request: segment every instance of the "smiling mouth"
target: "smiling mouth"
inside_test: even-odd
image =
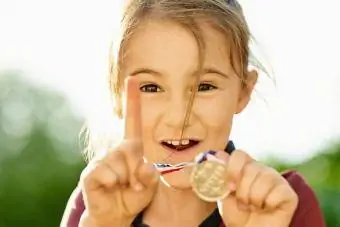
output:
[[[176,152],[184,151],[190,148],[197,146],[200,142],[199,140],[185,139],[181,140],[165,140],[161,142],[162,146],[172,150],[175,152],[178,151]]]

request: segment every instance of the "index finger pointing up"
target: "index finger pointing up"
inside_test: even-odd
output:
[[[125,122],[125,136],[124,134],[125,139],[136,139],[141,140],[142,135],[141,112],[141,103],[140,98],[139,83],[137,78],[135,77],[128,77],[125,82],[126,84],[126,89]]]

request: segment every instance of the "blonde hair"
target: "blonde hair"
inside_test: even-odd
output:
[[[123,11],[121,23],[121,31],[116,42],[112,46],[110,51],[109,74],[109,88],[113,106],[113,116],[117,119],[123,119],[123,114],[122,110],[123,102],[123,86],[124,76],[121,72],[122,64],[127,44],[140,25],[148,20],[169,20],[179,24],[192,33],[196,40],[199,51],[199,66],[198,73],[199,75],[204,61],[205,45],[203,34],[200,25],[203,21],[215,29],[224,34],[231,47],[230,56],[232,66],[238,74],[244,88],[247,88],[245,83],[248,67],[250,64],[266,72],[265,68],[254,56],[250,51],[250,41],[255,42],[252,38],[240,4],[235,0],[128,0]],[[93,132],[87,131],[86,144],[87,148],[86,153],[89,159],[100,149],[106,149],[110,147],[114,135],[106,137],[100,137]],[[194,98],[194,94],[190,101],[189,106]],[[189,110],[185,120],[189,117]]]

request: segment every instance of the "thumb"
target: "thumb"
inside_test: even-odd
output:
[[[139,212],[147,206],[149,205],[152,200],[156,192],[159,180],[160,177],[158,172],[153,166],[153,165],[147,163],[141,162],[136,169],[135,173],[135,177],[137,180],[137,188],[135,185],[134,190],[138,192],[133,194],[135,195],[134,199],[138,204],[138,210],[137,214]]]
[[[145,189],[153,193],[154,193],[155,189],[157,186],[159,181],[160,175],[159,173],[154,166],[150,163],[146,163],[142,160],[138,165],[136,169],[135,170],[135,177],[136,179],[139,183],[136,189],[138,190],[142,190]]]

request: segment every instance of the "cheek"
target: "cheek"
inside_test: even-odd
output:
[[[197,104],[195,104],[195,112],[198,118],[206,128],[210,131],[214,131],[217,133],[224,133],[229,132],[232,124],[233,117],[235,113],[237,103],[235,99],[225,98],[227,96],[216,96],[212,98],[206,99],[201,99],[197,100]]]
[[[225,140],[229,138],[229,135],[231,130],[233,119],[235,112],[237,104],[236,99],[226,98],[227,96],[223,95],[219,96],[216,95],[214,98],[210,98],[206,100],[201,99],[197,101],[201,104],[196,106],[196,115],[199,120],[206,131],[209,138],[213,138],[215,143],[218,148],[224,148],[225,144]],[[228,97],[233,97],[232,95]]]

